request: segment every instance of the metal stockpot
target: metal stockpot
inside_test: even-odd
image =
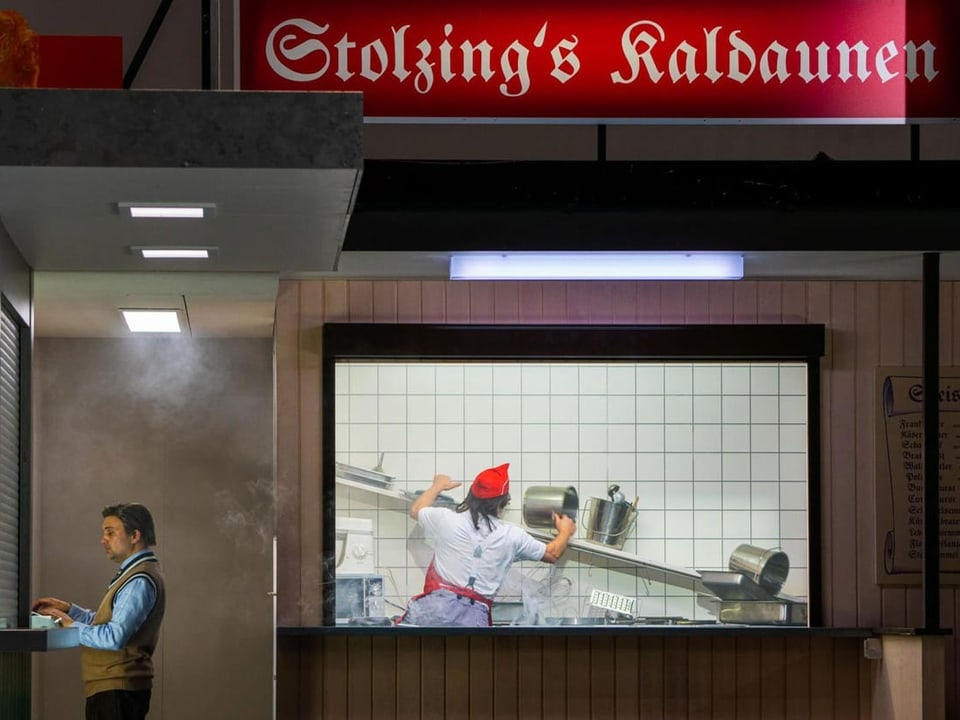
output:
[[[524,521],[529,527],[540,528],[555,528],[553,513],[564,514],[576,520],[579,507],[579,501],[576,489],[572,486],[533,486],[526,489],[524,495],[522,511]]]
[[[633,505],[623,500],[616,501],[593,497],[588,500],[585,510],[586,519],[586,539],[591,541],[619,549],[623,547],[625,540],[635,521],[637,512]]]
[[[789,560],[787,555],[779,549],[766,549],[748,544],[741,544],[732,553],[729,562],[730,570],[741,573],[755,582],[768,592],[774,595],[780,592],[787,578],[789,571]]]

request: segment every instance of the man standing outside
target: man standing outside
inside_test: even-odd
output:
[[[96,612],[53,597],[41,597],[32,605],[35,612],[61,619],[62,627],[78,627],[81,650],[81,666],[86,698],[85,720],[144,720],[149,709],[154,672],[152,656],[157,645],[165,606],[164,584],[158,560],[151,547],[156,543],[154,523],[148,508],[137,503],[106,506],[102,511],[102,543],[110,560],[120,563],[120,570],[110,583]]]

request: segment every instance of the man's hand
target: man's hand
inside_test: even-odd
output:
[[[576,523],[572,518],[565,514],[559,514],[554,511],[553,516],[554,523],[558,533],[570,537],[576,532]]]
[[[68,613],[71,607],[71,603],[52,597],[41,597],[34,602],[31,608],[33,612],[50,616],[55,616],[52,611],[58,611],[62,614]]]
[[[41,613],[59,620],[62,628],[70,627],[73,623],[72,618],[67,614],[55,608],[49,606],[46,612]]]
[[[433,479],[432,488],[437,489],[438,493],[441,492],[454,489],[462,485],[462,483],[453,481],[449,475],[443,474],[436,474]]]
[[[417,519],[419,512],[422,508],[430,506],[442,492],[453,489],[460,486],[461,482],[454,482],[449,475],[443,474],[436,474],[433,479],[431,486],[421,494],[411,505],[408,512],[413,519]]]

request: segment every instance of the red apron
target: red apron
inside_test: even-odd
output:
[[[438,589],[444,589],[477,602],[484,604],[488,607],[488,624],[492,625],[492,600],[478,593],[473,589],[452,584],[439,577],[432,560],[427,569],[424,585],[423,592],[411,598],[411,602],[425,596]],[[402,623],[406,616],[405,612],[396,623]]]

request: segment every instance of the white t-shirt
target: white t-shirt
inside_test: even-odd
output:
[[[547,546],[543,543],[516,526],[493,518],[494,529],[490,531],[484,518],[479,518],[480,530],[474,528],[470,511],[458,513],[446,508],[426,507],[419,511],[417,520],[424,529],[427,540],[434,545],[435,554],[434,561],[435,569],[442,579],[454,585],[471,588],[478,593],[489,598],[494,597],[513,562],[520,560],[541,560]]]

